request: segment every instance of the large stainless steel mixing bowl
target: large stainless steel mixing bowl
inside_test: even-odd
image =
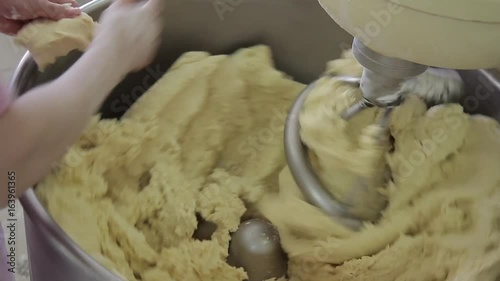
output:
[[[105,118],[119,117],[138,97],[154,83],[183,52],[196,50],[207,51],[216,54],[232,52],[239,48],[259,44],[266,44],[272,47],[277,67],[293,76],[298,81],[308,83],[315,79],[323,70],[327,61],[339,57],[341,51],[351,45],[352,38],[332,21],[315,0],[239,0],[223,1],[225,8],[220,5],[221,1],[209,0],[165,0],[168,15],[165,19],[164,43],[154,64],[146,70],[129,76],[113,91],[101,110]],[[31,189],[21,199],[26,215],[26,229],[33,281],[108,281],[121,279],[101,266],[75,244],[55,222],[44,208]],[[500,118],[500,85],[493,72],[483,71],[462,71],[462,75],[467,84],[469,95],[465,102],[465,108],[471,112],[482,112]],[[12,81],[11,88],[20,95],[33,87],[56,78],[79,57],[79,53],[72,53],[42,73],[37,72],[35,65],[28,53],[23,59]],[[84,10],[96,19],[112,0],[96,0],[84,6]],[[85,83],[84,76],[81,83]]]

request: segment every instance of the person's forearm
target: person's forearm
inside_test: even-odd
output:
[[[7,183],[7,171],[15,171],[17,176],[16,194],[18,198],[28,188],[35,184],[51,170],[52,164],[60,159],[64,154],[69,146],[78,140],[90,117],[97,111],[104,100],[111,91],[126,75],[125,67],[121,66],[118,58],[116,59],[103,47],[93,47],[88,50],[69,70],[56,80],[45,85],[36,88],[19,97],[0,118],[0,208],[6,205],[7,190],[3,183]],[[116,60],[115,64],[106,60]]]

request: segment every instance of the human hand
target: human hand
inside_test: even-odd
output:
[[[149,0],[145,3],[132,0],[116,0],[102,15],[99,21],[99,26],[90,48],[103,48],[108,50],[107,54],[111,55],[119,63],[124,63],[124,66],[127,71],[137,71],[147,66],[153,59],[160,44],[161,26],[160,14],[162,7],[162,0]]]
[[[74,0],[0,0],[0,33],[4,33],[8,35],[14,35],[26,24],[30,21],[36,19],[44,18],[53,20],[57,20],[79,16],[81,12],[77,4]]]

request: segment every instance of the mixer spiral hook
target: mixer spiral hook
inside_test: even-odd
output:
[[[322,210],[340,223],[349,228],[355,230],[359,230],[362,226],[364,220],[372,220],[377,219],[374,217],[363,217],[353,212],[354,206],[338,200],[323,186],[319,178],[315,172],[310,161],[308,150],[301,140],[300,133],[300,125],[299,118],[300,112],[309,94],[316,85],[319,79],[308,85],[298,96],[290,111],[285,124],[285,153],[291,173],[304,196],[306,201]],[[363,97],[362,100],[348,108],[340,115],[343,119],[348,120],[365,109],[377,106],[377,107],[384,108],[384,112],[378,125],[380,129],[377,134],[373,135],[374,141],[382,143],[389,142],[390,131],[389,131],[390,117],[394,107],[400,104],[402,100],[401,97],[390,103],[382,104],[371,101]],[[360,87],[361,77],[347,76],[336,76],[328,75],[332,78],[355,87]],[[366,189],[367,179],[360,179],[359,185],[353,189]],[[386,173],[380,176],[385,179],[389,178]]]

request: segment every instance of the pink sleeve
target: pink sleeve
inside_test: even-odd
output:
[[[0,115],[6,110],[10,103],[10,96],[6,87],[1,83],[0,84]]]

